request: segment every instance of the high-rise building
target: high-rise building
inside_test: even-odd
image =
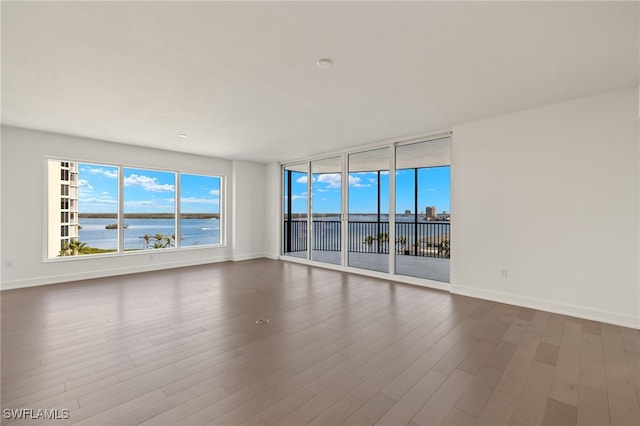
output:
[[[57,257],[67,244],[79,238],[78,213],[78,163],[70,162],[65,162],[50,160],[48,164],[48,189],[49,193],[48,218],[48,257]]]
[[[436,206],[427,206],[426,209],[425,215],[427,219],[434,219],[437,217],[437,213]]]

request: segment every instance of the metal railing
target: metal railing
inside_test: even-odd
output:
[[[348,239],[347,248],[348,252],[389,254],[391,248],[395,250],[395,254],[402,255],[442,258],[450,258],[450,222],[436,222],[438,221],[413,223],[409,222],[397,222],[395,226],[396,239],[394,243],[389,241],[389,222],[370,222],[348,221]],[[312,250],[327,251],[341,251],[341,221],[317,221],[313,220],[312,225]],[[307,220],[284,220],[284,253],[306,251],[308,243]]]
[[[283,231],[284,240],[283,245],[285,253],[304,251],[307,251],[307,220],[284,220],[284,233]]]
[[[450,258],[450,222],[422,222],[416,223],[396,222],[396,253],[401,254],[427,257]]]

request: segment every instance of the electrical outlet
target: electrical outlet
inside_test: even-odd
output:
[[[504,268],[500,269],[500,276],[504,278],[507,278],[508,276],[508,272],[507,268]]]
[[[4,262],[4,266],[7,268],[11,268],[13,265],[13,264],[12,260],[7,260]]]

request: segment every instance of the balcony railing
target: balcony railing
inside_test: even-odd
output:
[[[403,222],[397,222],[395,226],[396,242],[389,242],[389,222],[370,222],[348,221],[348,239],[347,248],[348,252],[388,254],[393,249],[397,255],[404,255],[439,258],[450,258],[450,222],[421,222],[417,223]],[[341,221],[312,221],[312,250],[327,251],[341,251]],[[307,251],[307,220],[284,220],[284,253]]]

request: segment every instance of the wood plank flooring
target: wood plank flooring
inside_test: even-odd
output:
[[[640,425],[640,331],[471,298],[423,288],[287,262],[258,259],[1,292],[2,425],[118,425],[468,425]],[[47,420],[38,409],[68,409],[68,419]],[[9,409],[32,409],[24,419],[6,418]],[[269,319],[269,324],[256,325],[258,319]]]

